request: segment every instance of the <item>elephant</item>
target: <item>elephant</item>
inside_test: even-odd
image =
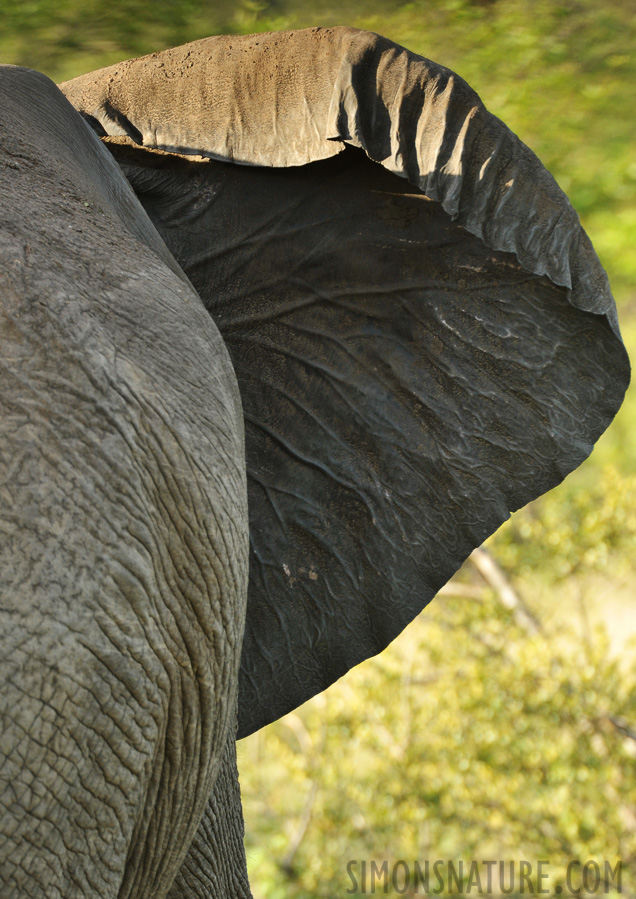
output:
[[[243,36],[217,36],[96,71],[57,86],[37,71],[0,67],[1,257],[0,615],[2,720],[0,767],[0,880],[2,897],[249,897],[234,742],[288,712],[382,649],[423,609],[475,548],[517,509],[557,484],[584,460],[617,411],[629,382],[629,365],[606,275],[572,207],[543,165],[456,74],[375,34],[343,27]]]

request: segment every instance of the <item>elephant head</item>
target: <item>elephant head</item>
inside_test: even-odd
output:
[[[417,615],[472,551],[516,509],[557,484],[586,457],[619,408],[630,377],[607,279],[570,203],[537,159],[454,73],[373,34],[340,28],[206,40],[104,69],[55,87],[43,75],[9,66],[0,70],[0,160],[2,167],[1,473],[2,809],[5,846],[0,878],[7,896],[248,896],[233,741],[247,734],[289,711],[386,645]]]

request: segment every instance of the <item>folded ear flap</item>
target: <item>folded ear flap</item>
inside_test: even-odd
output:
[[[112,146],[141,201],[218,324],[234,361],[244,406],[251,529],[250,586],[240,685],[240,732],[242,736],[285,713],[388,644],[437,592],[471,552],[516,509],[558,483],[586,457],[621,403],[630,375],[607,280],[567,200],[531,152],[483,108],[475,94],[453,74],[374,35],[338,29],[244,38],[211,39],[206,45],[214,62],[196,96],[222,97],[209,136],[201,123],[210,110],[173,125],[176,145],[219,156],[224,133],[229,157],[266,166],[313,160],[312,165],[277,168],[243,167]],[[96,84],[112,84],[98,72],[68,94],[90,98],[83,110],[93,116],[105,106]],[[136,120],[122,81],[116,99],[145,142],[153,117]],[[333,139],[355,145],[334,156]],[[234,95],[228,85],[235,76],[244,79]]]

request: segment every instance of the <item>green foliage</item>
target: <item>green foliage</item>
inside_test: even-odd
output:
[[[636,476],[624,477],[611,467],[604,470],[599,480],[584,491],[569,485],[520,510],[491,543],[499,561],[518,578],[528,577],[532,572],[541,571],[544,579],[554,584],[577,575],[583,570],[600,572],[616,579],[633,571],[633,561],[636,557]]]
[[[380,657],[359,667],[323,695],[241,744],[242,787],[246,809],[248,859],[257,897],[341,896],[352,884],[345,870],[349,860],[388,860],[390,869],[397,860],[474,859],[548,859],[549,886],[563,885],[570,860],[623,861],[623,887],[636,884],[636,733],[626,737],[625,722],[636,722],[636,666],[624,670],[611,657],[606,639],[600,631],[591,645],[552,636],[528,636],[492,594],[486,591],[480,600],[440,598]],[[310,821],[293,859],[289,854],[307,817]]]

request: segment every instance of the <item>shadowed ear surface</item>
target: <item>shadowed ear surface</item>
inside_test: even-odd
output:
[[[568,202],[534,156],[451,73],[372,35],[337,29],[322,37],[317,75],[302,68],[295,94],[283,77],[285,103],[268,107],[256,90],[251,97],[255,118],[270,115],[272,127],[246,125],[240,103],[224,99],[227,140],[258,148],[247,161],[282,166],[273,132],[290,142],[297,109],[296,160],[323,160],[287,168],[242,167],[215,161],[196,161],[114,144],[113,150],[145,208],[220,327],[234,363],[244,405],[251,533],[250,584],[240,686],[240,732],[243,736],[290,710],[390,642],[509,513],[555,485],[584,459],[619,407],[630,376],[605,276]],[[261,71],[274,52],[275,36],[265,36],[268,50],[257,51],[257,36],[234,41],[229,68]],[[316,40],[314,31],[297,33],[296,60]],[[334,138],[361,148],[321,155]],[[214,142],[196,132],[199,153]],[[332,47],[331,69],[323,58]]]

